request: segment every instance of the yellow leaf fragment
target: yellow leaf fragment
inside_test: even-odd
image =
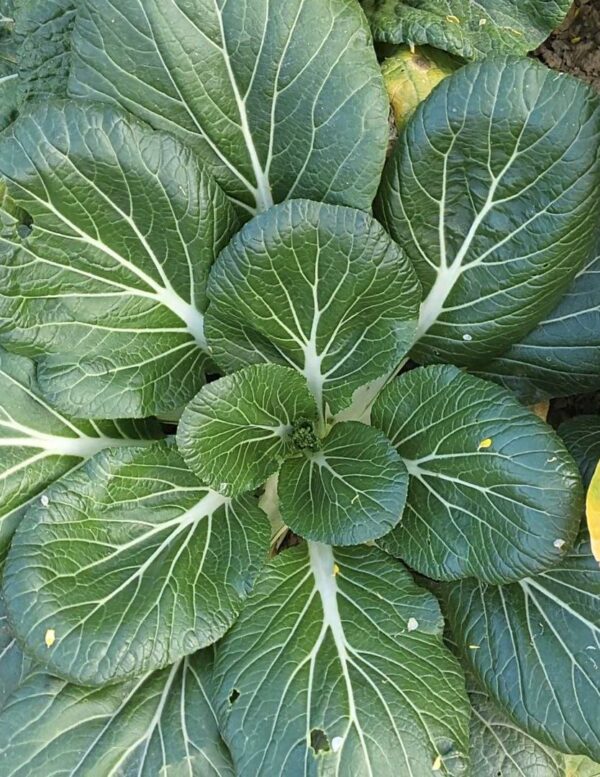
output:
[[[590,536],[592,553],[595,559],[600,563],[600,460],[597,465],[588,490],[586,500],[586,509],[587,523]]]
[[[45,634],[45,643],[48,648],[52,647],[52,646],[55,642],[56,638],[56,634],[54,629],[48,629]]]
[[[479,21],[479,26],[482,27],[486,25],[487,23],[487,19],[483,18],[482,17]]]
[[[476,650],[480,649],[480,645],[473,644],[469,644],[468,647],[472,650]]]
[[[493,442],[492,438],[484,438],[479,444],[478,449],[487,449],[491,447],[493,443]]]
[[[434,771],[438,771],[441,769],[442,765],[442,759],[441,755],[438,755],[435,760],[432,766],[432,770]]]
[[[534,413],[537,416],[544,421],[548,420],[547,419],[549,408],[549,401],[543,401],[530,406],[530,408]]]
[[[457,16],[453,15],[448,15],[447,17],[446,15],[446,20],[450,23],[456,24],[460,24],[460,20]]]
[[[340,573],[340,568],[337,563],[334,563],[333,570],[333,575],[336,576]]]

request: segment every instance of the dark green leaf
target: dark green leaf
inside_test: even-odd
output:
[[[587,489],[600,459],[600,416],[581,415],[561,423],[558,431],[565,444],[579,466],[584,485]]]
[[[535,61],[498,58],[467,66],[445,79],[417,110],[388,162],[378,200],[378,210],[391,235],[404,247],[414,263],[425,291],[414,357],[419,361],[449,362],[480,367],[524,337],[536,323],[549,314],[591,254],[594,244],[600,192],[600,103],[592,88],[567,75],[554,73]]]
[[[277,472],[282,461],[289,455],[297,452],[298,421],[304,421],[312,430],[312,436],[316,443],[314,424],[317,414],[315,403],[304,378],[292,369],[272,364],[262,364],[249,367],[205,386],[184,411],[178,431],[178,446],[188,465],[203,481],[222,493],[232,496],[260,487],[269,476]]]
[[[121,446],[142,445],[144,438],[161,437],[162,433],[158,424],[148,421],[139,422],[125,421],[93,421],[73,420],[54,409],[42,398],[36,380],[34,363],[29,359],[0,350],[0,556],[4,555],[11,537],[26,506],[57,478],[81,466],[83,462],[105,448]]]
[[[230,372],[253,362],[274,361],[293,366],[304,375],[324,417],[326,403],[334,413],[350,403],[355,390],[394,369],[413,341],[420,296],[418,281],[410,265],[398,247],[371,217],[357,210],[306,201],[293,201],[276,207],[249,222],[222,253],[212,270],[209,283],[210,307],[207,316],[207,335],[217,361]]]
[[[11,695],[21,684],[26,676],[30,673],[33,663],[20,649],[10,627],[4,603],[0,596],[0,712],[2,711]],[[0,769],[2,764],[2,758],[0,754]]]
[[[47,491],[47,504],[32,508],[21,524],[9,552],[4,579],[4,593],[11,623],[29,653],[55,673],[80,684],[99,685],[162,667],[219,639],[235,619],[266,558],[269,540],[268,522],[252,496],[233,501],[204,487],[185,466],[173,443],[161,442],[147,448],[111,450],[103,453]],[[49,649],[45,640],[50,629],[55,641]]]
[[[92,106],[81,103],[52,102],[37,106],[11,126],[0,140],[0,172],[7,178],[9,195],[30,217],[1,242],[14,249],[0,270],[0,314],[4,321],[3,340],[27,355],[42,356],[38,376],[46,397],[65,412],[86,417],[142,417],[179,408],[199,390],[206,360],[203,318],[206,279],[213,259],[237,227],[237,220],[225,196],[187,148],[165,134],[155,132],[109,106]]]
[[[446,580],[475,576],[490,582],[508,582],[542,570],[558,562],[575,539],[583,509],[583,495],[577,467],[554,431],[503,389],[449,366],[432,366],[411,371],[389,385],[375,403],[372,414],[373,422],[394,444],[408,468],[410,483],[404,518],[395,530],[379,542],[385,550],[406,560],[410,566],[433,579]]]
[[[481,2],[466,0],[363,0],[362,4],[368,17],[377,40],[394,43],[428,44],[469,59],[479,59],[493,52],[524,54],[536,48],[560,24],[571,5],[571,0],[488,0]]]
[[[4,130],[17,116],[18,108],[18,75],[15,73],[10,73],[0,77],[0,131]]]
[[[405,465],[385,436],[377,430],[356,422],[336,423],[318,450],[307,451],[300,457],[285,461],[280,472],[278,490],[281,514],[284,521],[295,533],[315,541],[339,545],[354,545],[386,535],[400,520],[406,499],[408,476]]]
[[[540,575],[506,586],[493,586],[471,579],[443,587],[447,615],[465,658],[490,695],[513,720],[536,738],[559,750],[586,755],[600,761],[600,609],[600,569],[591,554],[588,540],[582,539],[560,565]]]
[[[210,700],[212,693],[212,656],[210,651],[202,651],[161,671],[145,675],[134,682],[95,689],[78,687],[38,670],[30,675],[13,694],[0,717],[0,769],[3,777],[101,777],[156,777],[166,775],[193,777],[234,777],[230,757],[220,737]]]
[[[332,775],[386,777],[429,774],[440,755],[447,774],[465,774],[469,709],[459,665],[442,644],[442,621],[436,599],[415,585],[406,569],[374,548],[333,549],[324,545],[311,543],[280,554],[267,568],[240,617],[216,652],[217,709],[224,737],[231,750],[237,774],[255,777]]]
[[[287,0],[278,3],[201,0],[134,0],[124,3],[107,0],[82,0],[74,36],[74,59],[70,90],[73,95],[117,103],[156,127],[172,131],[199,151],[227,193],[247,212],[263,210],[284,199],[305,197],[369,209],[376,191],[386,151],[388,103],[366,20],[357,3],[346,0]]]

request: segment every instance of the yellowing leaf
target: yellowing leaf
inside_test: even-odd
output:
[[[587,523],[590,536],[592,552],[596,560],[600,563],[600,463],[599,461],[591,481],[587,495],[586,506]]]
[[[540,418],[546,422],[549,409],[549,401],[542,401],[530,406],[530,409]]]

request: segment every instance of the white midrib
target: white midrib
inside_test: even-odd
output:
[[[111,438],[103,436],[97,437],[84,436],[72,438],[49,435],[41,433],[32,436],[14,437],[0,437],[0,447],[34,448],[43,451],[48,455],[88,458],[109,447],[141,446],[150,445],[153,441],[144,439],[136,440],[120,438]]]
[[[315,400],[318,410],[321,429],[323,431],[325,424],[323,402],[324,377],[322,371],[322,361],[323,355],[318,355],[316,347],[316,334],[304,345],[304,356],[305,356],[303,373],[307,381],[310,390]]]

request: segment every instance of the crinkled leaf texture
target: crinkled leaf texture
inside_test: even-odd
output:
[[[520,54],[524,55],[542,43],[554,29],[558,27],[571,6],[571,0],[486,0],[480,3],[469,0],[363,0],[362,4],[377,40],[394,43],[428,44],[468,59],[480,59],[494,52]]]
[[[160,425],[151,421],[88,421],[71,419],[50,406],[41,394],[36,379],[34,363],[27,358],[0,350],[0,555],[4,555],[14,531],[26,507],[54,481],[63,475],[78,468],[88,459],[104,448],[148,444],[151,439],[162,437]]]
[[[442,621],[436,599],[416,586],[406,569],[374,547],[334,548],[312,543],[282,553],[270,563],[240,617],[218,648],[215,681],[218,687],[216,701],[222,732],[239,775],[270,777],[275,774],[302,776],[328,775],[394,777],[427,774],[440,756],[447,774],[465,774],[469,708],[459,665],[442,643]]]
[[[600,568],[593,558],[587,538],[583,536],[561,564],[541,574],[507,586],[494,586],[472,579],[442,587],[446,614],[466,661],[493,698],[514,721],[536,738],[559,750],[586,755],[596,761],[600,760],[600,674],[598,670],[600,658]]]
[[[269,540],[268,521],[251,495],[233,501],[203,486],[187,468],[171,440],[148,447],[106,451],[46,491],[48,503],[32,507],[18,529],[8,555],[4,577],[4,593],[11,624],[29,653],[54,673],[80,684],[101,685],[165,666],[218,640],[233,623],[266,558]],[[45,640],[48,629],[54,631],[54,643],[48,648]]]
[[[376,208],[389,233],[403,246],[413,262],[425,290],[418,331],[419,341],[411,353],[418,362],[448,362],[473,367],[486,367],[492,355],[503,353],[550,313],[590,257],[595,243],[600,191],[600,101],[591,88],[570,76],[554,73],[533,60],[494,58],[464,67],[444,80],[418,108],[386,166]]]
[[[204,387],[185,409],[178,430],[178,446],[189,467],[206,483],[220,492],[232,496],[257,488],[279,469],[280,464],[287,456],[298,452],[293,440],[294,422],[304,420],[310,425],[316,420],[317,409],[305,379],[292,369],[274,364],[262,364],[251,366],[213,382]]]
[[[354,545],[383,536],[396,526],[402,515],[408,486],[408,474],[405,466],[395,449],[381,432],[361,423],[349,421],[335,424],[318,449],[287,460],[281,468],[278,483],[279,504],[283,520],[294,532],[306,538],[327,544]]]
[[[565,396],[595,391],[600,385],[600,241],[593,251],[592,258],[579,273],[555,309],[524,338],[499,357],[491,360],[477,369],[477,374],[501,383],[515,392],[524,402],[533,403],[550,397]]]
[[[554,431],[505,390],[448,365],[434,365],[410,371],[388,385],[377,400],[372,411],[372,424],[382,430],[397,449],[409,470],[410,482],[404,517],[396,529],[378,542],[387,551],[404,559],[411,567],[436,580],[448,580],[473,576],[489,582],[508,582],[542,570],[558,562],[576,538],[583,507],[583,493],[576,464]]]
[[[199,390],[207,359],[203,317],[206,279],[214,257],[237,229],[238,221],[228,200],[189,149],[168,135],[154,131],[112,107],[59,101],[36,105],[9,128],[0,141],[0,169],[14,202],[28,214],[28,221],[0,239],[8,255],[0,270],[2,341],[27,355],[40,357],[38,380],[48,400],[65,412],[84,417],[143,417],[179,408]]]
[[[299,199],[278,205],[245,225],[219,257],[211,272],[208,291],[210,300],[205,327],[215,360],[229,372],[253,362],[273,361],[292,366],[305,376],[323,418],[326,403],[333,413],[350,404],[355,390],[394,369],[413,341],[420,300],[420,285],[408,260],[376,221],[362,211]]]
[[[567,420],[559,426],[558,433],[579,466],[585,488],[588,488],[600,459],[600,416],[582,415]]]
[[[13,693],[21,684],[25,678],[31,671],[33,663],[29,657],[25,655],[17,643],[9,624],[5,606],[3,601],[0,597],[0,714],[4,709],[5,705]],[[0,764],[2,764],[2,758],[0,754]]]
[[[201,154],[226,192],[248,214],[289,198],[305,197],[369,209],[376,191],[386,151],[388,105],[367,22],[355,0],[229,0],[225,3],[208,0],[130,0],[126,3],[109,0],[82,0],[74,33],[74,58],[70,87],[71,95],[118,103],[156,127],[176,133]]]
[[[189,777],[234,777],[230,757],[220,737],[212,704],[212,653],[207,650],[179,660],[168,668],[143,676],[132,682],[95,689],[80,687],[54,677],[37,668],[31,671],[10,696],[0,716],[0,767],[3,777],[85,777],[110,774],[114,777],[148,777],[185,775]]]

